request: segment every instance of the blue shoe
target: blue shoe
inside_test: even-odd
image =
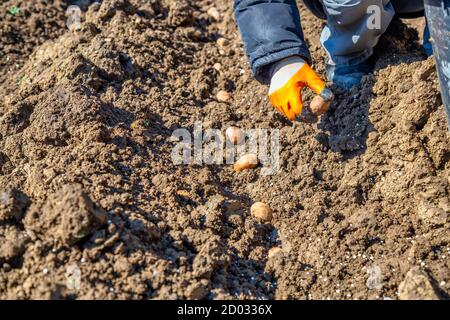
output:
[[[433,54],[433,50],[432,45],[430,41],[431,37],[430,32],[428,25],[428,23],[426,23],[426,24],[423,37],[423,46],[424,50],[428,57],[432,56]]]
[[[343,89],[348,90],[355,86],[360,84],[363,77],[373,71],[373,67],[371,65],[368,61],[365,61],[356,65],[347,66],[333,65],[327,64],[326,68],[328,79],[333,82],[334,85]]]

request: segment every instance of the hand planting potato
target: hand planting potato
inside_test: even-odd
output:
[[[251,215],[258,220],[265,222],[270,222],[272,218],[272,211],[270,207],[266,204],[261,202],[255,202],[251,207],[250,212],[251,210]]]
[[[234,170],[238,172],[243,170],[255,168],[258,164],[258,159],[256,155],[254,154],[247,154],[243,156],[234,164]]]
[[[360,78],[360,72],[372,74],[374,58],[354,67],[326,66],[328,57],[318,38],[325,25],[341,29],[338,47],[355,41],[354,24],[337,26],[334,18],[325,22],[312,16],[304,4],[320,1],[238,0],[233,20],[230,0],[2,1],[0,46],[2,51],[0,101],[0,299],[94,299],[130,300],[139,298],[166,299],[374,299],[441,299],[450,293],[449,265],[450,139],[443,100],[439,94],[436,59],[423,59],[411,39],[412,28],[390,28],[390,51],[377,56],[376,75]],[[348,3],[361,3],[345,9],[338,19],[360,19],[358,26],[367,31],[365,11],[368,1],[329,1],[322,1],[339,11]],[[186,305],[170,310],[181,317],[207,318],[215,313],[212,308]],[[316,65],[309,66],[306,51],[295,49],[286,55],[286,39],[296,39],[297,47],[303,47],[305,33]],[[67,4],[80,4],[78,27]],[[371,47],[371,36],[357,38],[359,47]],[[266,302],[256,313],[269,313],[271,301]],[[246,313],[246,308],[229,307],[227,313]],[[354,88],[338,88],[343,84],[362,83]],[[390,1],[400,7],[414,1]],[[391,6],[381,14],[394,13]],[[303,17],[303,34],[298,25]],[[324,82],[327,70],[330,82]]]

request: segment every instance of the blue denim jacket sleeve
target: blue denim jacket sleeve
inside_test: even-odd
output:
[[[234,9],[235,17],[249,60],[255,78],[262,83],[269,84],[271,79],[270,68],[273,63],[290,56],[297,55],[302,56],[308,63],[312,63],[309,51],[304,41],[303,33],[301,27],[300,14],[295,0],[234,0]]]

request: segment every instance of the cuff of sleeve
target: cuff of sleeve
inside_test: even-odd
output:
[[[277,62],[288,57],[297,55],[301,57],[311,66],[311,57],[308,48],[304,45],[300,46],[297,46],[280,50],[256,59],[252,62],[252,69],[255,79],[260,82],[264,84],[270,84],[272,73],[271,75],[272,65]]]

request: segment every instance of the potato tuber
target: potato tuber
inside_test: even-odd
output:
[[[242,171],[246,169],[250,169],[255,168],[258,164],[258,159],[256,155],[254,154],[247,154],[243,156],[234,164],[234,170],[240,172],[238,171]]]
[[[266,204],[261,202],[257,202],[252,205],[250,210],[253,217],[261,221],[266,222],[270,222],[272,218],[272,211],[270,207]]]
[[[317,97],[314,97],[310,104],[310,109],[312,113],[318,116],[321,115],[325,114],[329,109],[332,101],[328,101],[323,98],[319,95],[315,96]]]
[[[226,91],[222,90],[221,90],[217,93],[216,97],[219,102],[228,102],[231,98],[231,94]]]

